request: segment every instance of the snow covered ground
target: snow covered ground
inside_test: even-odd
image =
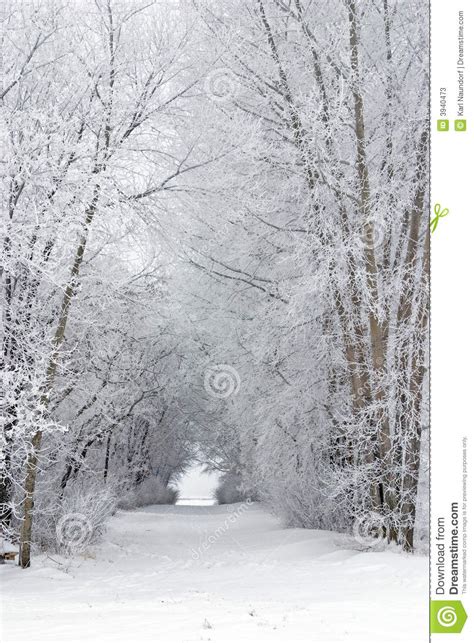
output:
[[[85,555],[71,559],[36,557],[30,570],[21,570],[10,562],[0,568],[3,643],[23,641],[63,642],[67,641],[187,643],[205,641],[220,642],[301,642],[420,643],[427,640],[428,564],[426,557],[405,555],[392,551],[379,552],[350,549],[354,544],[340,535],[322,531],[281,528],[278,521],[257,505],[244,505],[226,506],[155,506],[134,512],[120,512],[110,520],[107,533],[101,545],[90,546]]]

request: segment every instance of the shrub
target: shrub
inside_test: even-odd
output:
[[[36,515],[34,524],[33,541],[38,549],[53,551],[63,554],[71,554],[83,552],[89,545],[98,541],[103,533],[107,519],[116,512],[117,500],[114,489],[97,484],[94,488],[85,491],[80,488],[72,487],[62,499],[51,500],[52,496],[38,498],[36,505]]]
[[[179,491],[172,487],[166,487],[158,477],[150,477],[143,481],[133,489],[129,490],[119,502],[120,509],[132,509],[150,505],[176,504],[179,497]]]
[[[214,496],[218,504],[231,504],[245,501],[247,497],[242,488],[242,478],[238,474],[226,473],[220,478],[218,486],[214,492]]]

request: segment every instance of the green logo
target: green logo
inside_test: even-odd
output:
[[[432,600],[430,607],[430,625],[431,633],[460,633],[467,619],[467,615],[461,601],[446,601]]]
[[[438,120],[437,123],[437,130],[440,131],[448,131],[449,129],[449,120],[443,120],[445,119],[441,120]]]
[[[449,210],[447,208],[441,209],[441,206],[438,202],[434,207],[434,211],[435,217],[430,221],[430,225],[431,231],[433,234],[438,225],[439,219],[445,217],[449,214]]]
[[[455,132],[456,131],[466,131],[467,126],[466,121],[467,120],[455,120],[454,125]]]

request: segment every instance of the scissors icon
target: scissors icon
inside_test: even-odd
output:
[[[442,218],[448,215],[450,210],[446,208],[442,209],[441,210],[441,206],[438,202],[436,205],[435,203],[434,209],[435,217],[430,221],[430,225],[431,231],[433,234],[436,229],[440,218]]]

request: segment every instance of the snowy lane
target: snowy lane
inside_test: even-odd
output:
[[[2,593],[2,641],[6,643],[22,641],[158,641],[163,643],[209,641],[224,643],[231,641],[292,641],[328,643],[335,641],[354,641],[366,643],[419,643],[426,637],[427,558],[390,552],[360,552],[349,549],[342,536],[328,532],[283,528],[257,505],[200,506],[152,507],[136,512],[120,512],[110,522],[104,542],[99,546],[91,547],[83,557],[67,560],[54,557],[62,566],[46,558],[35,559],[32,569],[23,571],[10,564],[0,569]]]

